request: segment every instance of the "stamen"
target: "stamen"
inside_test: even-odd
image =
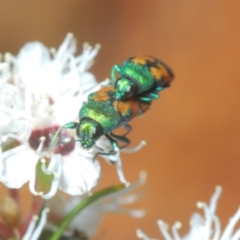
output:
[[[36,151],[36,154],[39,155],[43,148],[44,142],[46,139],[47,138],[43,136],[39,138],[40,142],[38,147]]]
[[[213,217],[215,232],[214,230],[214,235],[212,239],[212,240],[216,240],[220,239],[221,229],[220,221],[219,220],[217,216],[215,216]]]
[[[127,196],[123,196],[123,195],[128,193],[131,191],[135,190],[140,187],[145,183],[147,174],[145,173],[147,172],[141,171],[139,175],[139,179],[120,191],[110,195],[109,197],[108,195],[108,200],[113,202],[117,201],[118,204],[129,204],[135,201],[145,195],[145,191],[140,191],[139,193],[135,193],[131,195]]]
[[[131,204],[135,202],[139,199],[143,197],[146,193],[146,191],[142,191],[144,190],[141,191],[137,193],[132,194],[128,196],[123,197],[119,197],[117,200],[118,203],[120,204],[124,204],[126,205]],[[132,186],[130,185],[129,185],[128,188]]]
[[[52,55],[54,59],[56,55],[56,49],[52,47],[52,48],[49,49],[49,50]]]
[[[88,43],[84,43],[83,46],[83,50],[82,54],[78,57],[76,58],[76,62],[81,73],[89,69],[92,65],[94,61],[93,60],[94,58],[97,54],[99,50],[101,45],[97,43],[93,49]]]
[[[41,216],[40,221],[37,227],[33,233],[32,237],[31,235],[31,240],[37,240],[41,234],[44,227],[47,221],[47,215],[49,211],[49,208],[45,208],[41,213]]]
[[[56,168],[57,170],[60,164],[61,166],[62,161],[61,160],[61,156],[59,155],[54,155],[54,157],[52,157],[47,167],[46,165],[46,161],[45,159],[41,159],[42,166],[41,167],[43,172],[47,175],[53,174],[55,175],[54,171]]]
[[[134,182],[126,187],[129,187],[125,189],[127,190],[125,191],[128,191],[128,188],[135,189],[136,189],[144,184],[145,184],[147,177],[147,173],[145,171],[141,171],[139,174],[139,179],[135,182]]]
[[[39,196],[39,192],[36,191],[35,188],[36,174],[34,170],[34,174],[32,174],[31,178],[30,176],[29,184],[29,188],[33,195],[34,194],[35,196]]]
[[[202,202],[198,201],[200,202],[196,202],[198,203],[196,204],[197,208],[206,210],[208,206],[207,207],[206,203]]]
[[[222,188],[220,186],[216,186],[214,195],[212,197],[210,201],[209,208],[211,213],[215,213],[217,205],[217,203],[222,191]]]
[[[4,58],[5,62],[10,63],[15,62],[15,60],[13,56],[13,55],[8,52],[4,54]]]
[[[140,142],[140,144],[133,148],[125,148],[121,149],[122,152],[131,153],[139,151],[141,148],[147,144],[146,141],[144,141],[144,140]]]
[[[116,163],[118,178],[119,176],[120,181],[125,184],[126,187],[129,186],[130,183],[127,181],[124,175],[122,165],[121,159],[119,156],[118,160],[117,165]]]
[[[69,54],[68,55],[70,62],[70,69],[72,69],[73,70],[76,66],[76,61],[73,55]],[[76,93],[76,90],[75,91]]]
[[[211,228],[211,224],[214,216],[215,216],[214,212],[212,212],[211,213],[210,208],[206,203],[202,202],[198,202],[197,205],[198,207],[203,209],[205,217],[205,222],[204,224],[207,229],[210,229]],[[210,231],[208,231],[208,235],[210,236]]]
[[[134,210],[122,208],[120,208],[116,210],[113,211],[116,212],[123,213],[132,217],[137,218],[141,218],[145,216],[146,215],[146,211],[142,210]]]
[[[87,42],[84,42],[83,45],[83,51],[90,51],[92,49],[91,45]]]
[[[240,219],[240,208],[239,208],[232,218],[230,218],[229,222],[223,233],[221,237],[221,239],[230,239],[230,238],[235,226]]]
[[[36,223],[38,220],[38,216],[36,215],[35,214],[32,218],[32,219],[29,225],[27,230],[22,239],[23,240],[29,240],[32,238],[30,238],[35,228],[36,224]]]
[[[143,240],[151,240],[142,230],[138,229],[137,228],[136,233],[137,237]],[[153,238],[152,240],[154,240]]]
[[[37,240],[42,232],[43,229],[46,223],[47,217],[47,213],[48,215],[49,210],[50,209],[46,208],[42,210],[40,220],[37,227],[36,228],[36,223],[39,219],[39,217],[35,215],[33,217],[31,222],[30,223],[26,233],[25,234],[22,239],[23,240]]]
[[[176,222],[172,227],[172,231],[174,239],[175,240],[181,240],[180,235],[179,237],[178,229],[180,229],[182,225],[180,222]]]
[[[158,220],[157,223],[158,226],[162,234],[166,240],[172,240],[172,239],[167,230],[168,230],[168,225],[164,222],[162,220]]]
[[[55,58],[56,59],[62,60],[67,50],[69,45],[70,45],[71,41],[74,37],[75,36],[71,33],[68,33],[63,42],[56,53]]]
[[[240,238],[240,229],[238,229],[234,234],[231,240],[239,240]]]

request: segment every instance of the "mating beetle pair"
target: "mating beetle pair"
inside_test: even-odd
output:
[[[158,99],[158,92],[169,86],[174,77],[173,73],[169,67],[159,60],[152,57],[145,56],[143,57],[133,57],[124,62],[122,67],[118,65],[114,66],[111,73],[112,79],[112,85],[101,88],[99,91],[89,94],[87,102],[84,103],[80,110],[79,114],[80,122],[70,122],[61,127],[56,133],[53,138],[52,143],[55,143],[61,129],[76,129],[76,132],[82,147],[88,149],[95,145],[96,141],[102,136],[105,135],[110,142],[113,150],[108,153],[104,152],[100,152],[97,154],[108,155],[116,153],[119,150],[118,141],[125,143],[121,148],[126,147],[130,142],[126,136],[131,130],[131,126],[128,124],[131,119],[146,112],[149,108],[153,99]],[[122,125],[127,131],[124,135],[117,135],[111,132]],[[115,79],[115,72],[119,73],[119,78]]]

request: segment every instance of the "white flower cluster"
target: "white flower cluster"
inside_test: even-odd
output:
[[[204,217],[198,213],[194,213],[191,218],[190,223],[190,230],[188,234],[181,238],[177,230],[181,227],[181,222],[176,222],[172,227],[172,237],[168,231],[168,225],[164,222],[162,220],[158,220],[157,224],[165,240],[240,240],[240,229],[234,230],[238,221],[240,220],[240,207],[234,215],[230,220],[224,231],[221,231],[221,226],[220,221],[215,212],[217,206],[217,202],[222,191],[221,187],[217,186],[215,192],[210,201],[209,205],[203,202],[198,202],[196,206],[204,210]],[[150,238],[138,228],[137,233],[138,238],[145,240],[155,240]]]
[[[0,68],[0,140],[2,144],[0,151],[0,182],[11,188],[19,188],[28,181],[32,193],[47,199],[55,195],[58,189],[72,195],[78,195],[87,193],[97,184],[100,174],[100,165],[98,160],[92,161],[98,150],[94,147],[90,150],[83,150],[74,139],[74,131],[63,130],[59,136],[60,141],[70,143],[57,146],[55,151],[44,151],[48,146],[55,131],[65,123],[78,119],[78,112],[90,92],[97,90],[103,85],[109,84],[109,79],[98,85],[94,76],[88,70],[93,63],[94,58],[99,51],[100,45],[98,44],[93,48],[88,44],[83,44],[83,51],[81,55],[75,56],[77,50],[76,41],[73,34],[68,34],[58,50],[49,49],[39,42],[28,43],[22,48],[19,54],[15,57],[8,53],[1,57]],[[110,156],[103,156],[107,161],[116,163],[118,175],[123,183],[128,184],[124,176],[119,152]],[[97,141],[97,146],[109,152],[110,146],[109,141],[103,136]],[[131,151],[138,150],[142,145]],[[10,146],[17,143],[15,147]]]

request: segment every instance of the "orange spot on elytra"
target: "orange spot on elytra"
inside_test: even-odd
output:
[[[142,113],[146,112],[149,108],[150,110],[150,107],[151,103],[148,104],[143,102],[140,102],[139,107],[140,108]]]
[[[146,61],[155,62],[156,61],[153,57],[145,56],[141,57],[138,57],[131,59],[131,61],[137,64],[144,65],[148,62]]]
[[[165,75],[167,73],[165,69],[163,67],[157,68],[159,67],[150,67],[150,71],[152,75],[153,75],[155,79],[160,79],[164,74],[164,69],[165,71]]]
[[[161,64],[157,64],[157,67],[150,67],[150,71],[155,78],[156,79],[158,80],[163,77],[165,81],[166,80],[172,80],[170,79],[171,77],[168,72],[166,68],[162,65]]]
[[[114,91],[114,87],[112,86],[108,86],[104,87],[97,91],[94,95],[92,99],[95,101],[106,101],[110,99],[110,97],[108,93],[109,92],[111,91],[112,92]]]
[[[121,115],[126,115],[130,107],[130,103],[129,99],[128,101],[121,101],[115,100],[113,103],[113,105]]]
[[[140,101],[138,100],[140,99],[132,97],[134,98],[131,98],[126,101],[115,101],[114,100],[113,105],[122,116],[127,115],[129,111],[130,109],[131,111],[131,118],[133,118],[145,112],[149,109],[150,106],[151,105]]]

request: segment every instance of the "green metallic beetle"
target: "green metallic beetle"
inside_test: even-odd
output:
[[[130,97],[134,95],[138,95],[142,101],[151,101],[158,98],[158,92],[171,85],[169,84],[173,81],[174,75],[172,71],[166,64],[159,60],[153,57],[147,56],[143,56],[141,57],[134,57],[130,58],[124,62],[122,66],[114,65],[111,72],[112,83],[116,90],[115,98],[119,100],[125,100]],[[116,71],[119,75],[119,79],[116,79],[115,75]]]
[[[127,146],[130,142],[126,135],[131,131],[131,127],[128,123],[131,119],[144,113],[150,108],[151,103],[150,101],[146,102],[141,101],[138,97],[134,96],[131,97],[125,101],[117,100],[115,97],[115,90],[113,86],[106,86],[95,92],[91,93],[88,97],[88,101],[84,103],[80,110],[79,114],[80,122],[70,122],[59,128],[52,139],[51,146],[53,146],[56,144],[58,136],[60,132],[63,128],[68,129],[76,129],[76,133],[79,138],[81,145],[84,149],[88,149],[95,145],[96,141],[102,136],[105,135],[110,142],[111,146],[113,150],[108,153],[102,152],[96,154],[109,155],[116,153],[119,149]],[[127,131],[126,133],[120,136],[111,132],[122,125]],[[118,145],[119,141],[125,144],[120,147]]]

